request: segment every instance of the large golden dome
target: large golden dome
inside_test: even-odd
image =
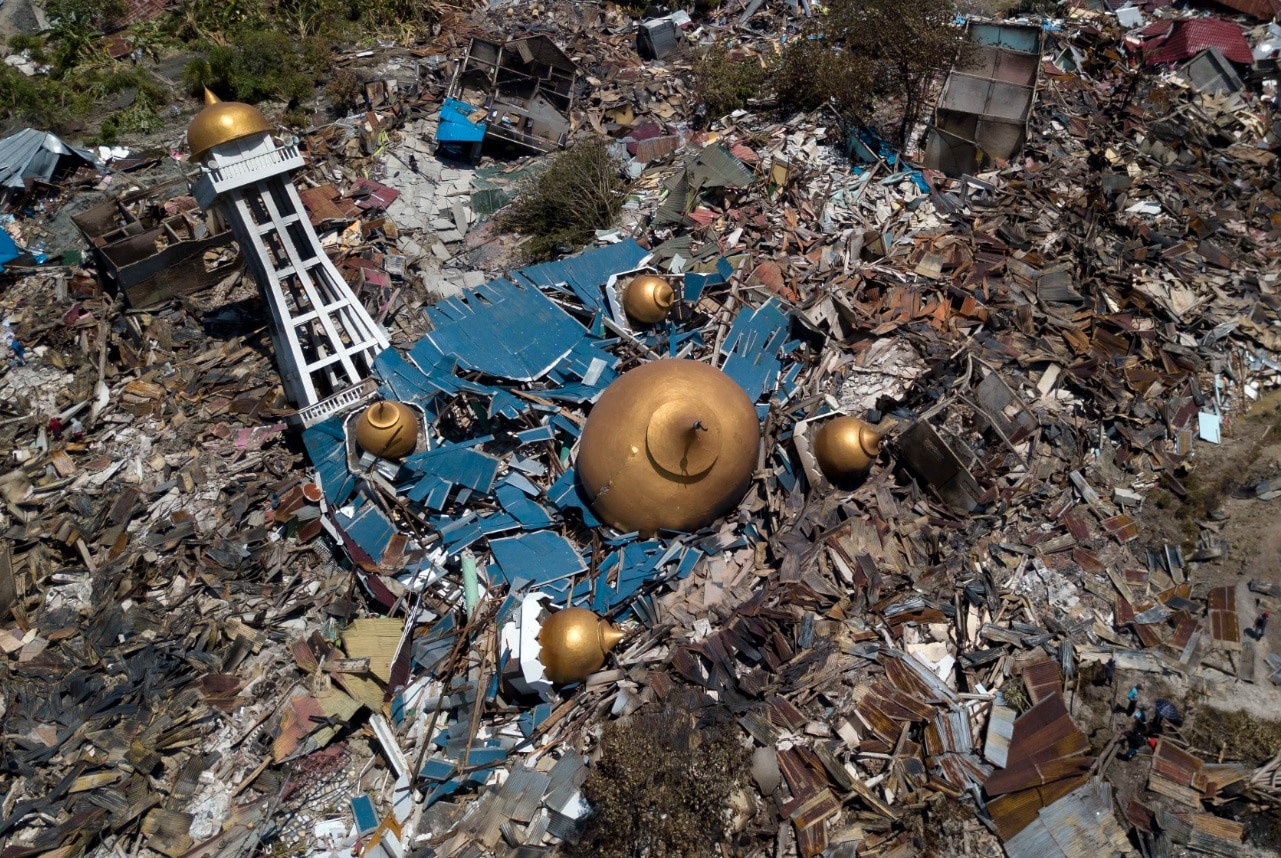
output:
[[[237,102],[222,102],[206,88],[205,93],[205,106],[188,125],[187,137],[193,160],[199,159],[212,148],[221,144],[258,133],[271,133],[273,128],[261,111],[250,105]]]
[[[651,535],[660,529],[686,531],[705,526],[733,508],[745,494],[756,466],[760,442],[760,427],[754,406],[742,388],[722,371],[694,360],[664,359],[645,364],[622,375],[605,390],[591,411],[581,436],[577,462],[578,474],[596,513],[614,528]]]

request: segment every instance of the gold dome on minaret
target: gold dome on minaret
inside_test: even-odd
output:
[[[187,137],[193,160],[199,159],[212,148],[227,142],[260,133],[271,133],[273,128],[261,111],[251,105],[238,102],[223,102],[206,88],[204,92],[205,107],[197,114],[188,126]]]
[[[690,531],[705,526],[732,509],[748,490],[760,448],[760,426],[753,402],[733,379],[711,366],[694,360],[664,359],[645,364],[622,375],[605,390],[590,413],[581,436],[577,461],[578,475],[597,515],[614,528],[651,535],[658,530]]]

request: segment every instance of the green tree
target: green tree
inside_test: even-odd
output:
[[[499,224],[504,229],[521,233],[531,237],[524,247],[531,257],[538,260],[552,258],[560,251],[577,249],[592,239],[594,230],[610,228],[621,209],[627,185],[604,140],[593,140],[580,143],[556,156],[545,170],[522,188],[515,202],[501,214]]]
[[[183,70],[183,81],[192,94],[198,94],[205,86],[223,97],[251,103],[278,98],[295,105],[313,94],[316,81],[323,73],[331,57],[326,43],[309,38],[299,39],[278,31],[248,30],[240,34],[235,45],[213,45],[205,56],[192,60]]]
[[[718,44],[710,47],[704,52],[694,66],[695,87],[699,97],[705,107],[710,118],[719,117],[746,106],[749,99],[757,96],[767,77],[766,68],[759,58],[752,56],[733,58],[726,46]]]
[[[127,6],[124,0],[48,0],[45,7],[49,27],[43,34],[47,43],[53,48],[52,59],[58,74],[64,73],[95,53],[102,32],[117,23],[127,13]]]
[[[831,48],[821,32],[809,31],[788,42],[771,70],[771,82],[779,105],[788,110],[813,110],[823,105],[832,105],[844,122],[857,122],[872,105],[876,69],[874,61],[867,57],[852,54],[847,50]]]
[[[851,56],[863,57],[875,63],[877,88],[902,100],[902,115],[898,132],[898,143],[906,148],[910,131],[928,97],[930,85],[936,74],[950,67],[958,58],[966,43],[963,29],[953,24],[957,13],[954,0],[833,0],[823,29],[831,44],[842,46]]]

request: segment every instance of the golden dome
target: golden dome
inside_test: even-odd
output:
[[[361,448],[384,459],[397,460],[409,454],[417,445],[419,429],[418,419],[413,409],[402,403],[391,401],[380,401],[368,407],[357,420],[356,439]]]
[[[878,454],[883,435],[872,426],[860,419],[852,416],[841,416],[826,422],[818,431],[814,440],[814,453],[825,476],[835,482],[850,479],[868,470]]]
[[[206,88],[204,98],[206,105],[188,125],[187,137],[193,160],[199,159],[212,148],[227,142],[260,133],[271,133],[273,128],[261,111],[250,105],[237,102],[222,102]]]
[[[745,392],[729,376],[706,364],[692,360],[664,359],[645,364],[622,375],[606,389],[593,408],[582,431],[577,462],[578,475],[598,516],[617,529],[651,535],[660,529],[686,531],[703,527],[733,508],[746,492],[757,463],[761,432],[755,408]]]
[[[623,306],[627,315],[635,321],[648,324],[660,322],[666,317],[675,300],[675,294],[670,284],[664,279],[655,275],[643,274],[632,279],[623,292]]]
[[[542,623],[538,638],[541,650],[539,657],[548,678],[554,683],[563,684],[582,681],[603,666],[607,655],[624,638],[624,633],[614,625],[586,609],[570,607],[553,614]]]

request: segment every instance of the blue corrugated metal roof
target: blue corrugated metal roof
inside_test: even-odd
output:
[[[513,280],[548,289],[563,283],[589,311],[602,310],[604,299],[603,288],[611,276],[638,269],[650,254],[631,238],[621,242],[590,250],[570,258],[531,266],[513,272]]]
[[[411,350],[411,356],[419,366],[432,366],[445,357],[456,359],[460,365],[500,378],[529,382],[546,374],[587,336],[586,329],[535,288],[497,279],[470,291],[462,298],[441,302],[428,308],[427,313],[436,329],[423,337]]]
[[[317,470],[318,478],[327,501],[332,506],[341,506],[353,495],[357,483],[348,470],[346,440],[341,418],[332,417],[303,431],[303,441],[311,461]]]
[[[755,403],[766,391],[774,388],[782,366],[781,355],[790,324],[788,316],[784,313],[775,299],[771,299],[754,311],[743,310],[738,314],[722,347],[722,352],[728,355],[722,370],[743,387]]]
[[[496,566],[505,583],[515,585],[521,582],[540,584],[580,573],[587,568],[586,563],[569,540],[553,532],[544,530],[517,536],[493,540],[489,544]]]
[[[335,510],[335,519],[344,532],[376,563],[381,559],[391,539],[397,530],[373,503],[363,502],[358,505],[351,516],[346,515],[340,510]]]

